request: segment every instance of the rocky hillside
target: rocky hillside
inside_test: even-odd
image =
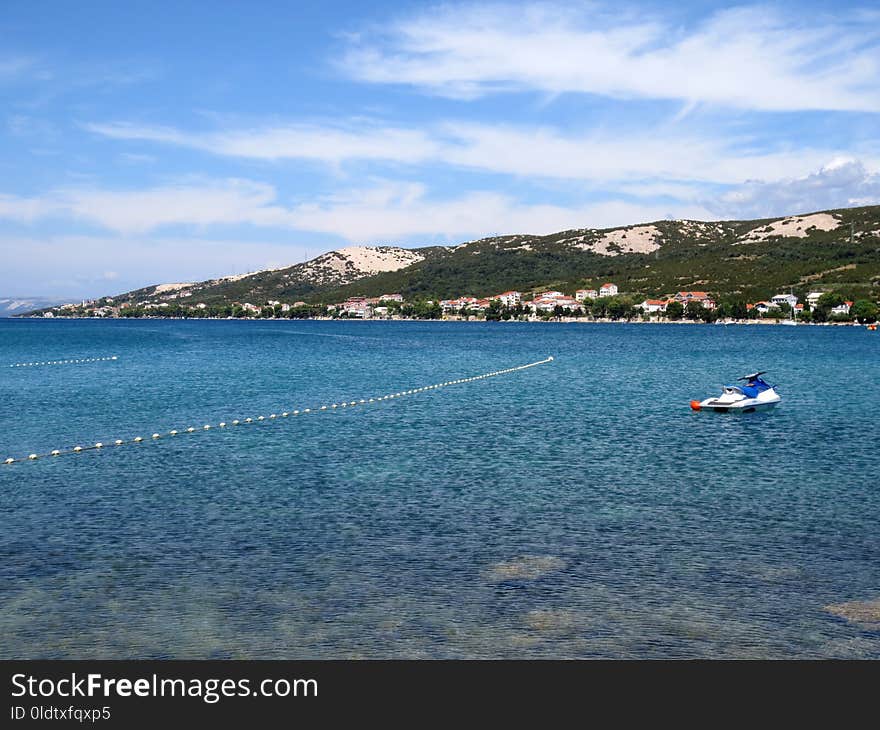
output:
[[[378,274],[397,271],[441,255],[448,250],[442,247],[423,248],[414,250],[388,246],[362,247],[353,246],[329,252],[307,262],[284,268],[264,270],[198,282],[189,282],[162,284],[147,287],[116,297],[117,301],[137,304],[149,301],[156,302],[179,300],[210,303],[233,301],[261,303],[270,300],[313,299],[329,289],[336,289]]]
[[[40,308],[47,308],[62,303],[62,301],[56,298],[34,297],[8,297],[6,298],[0,298],[0,317],[12,317],[31,312]]]
[[[353,295],[375,296],[396,291],[408,298],[442,298],[465,294],[483,296],[509,289],[528,290],[545,286],[568,290],[612,280],[624,291],[639,295],[658,296],[689,288],[752,299],[764,298],[780,290],[823,287],[877,293],[880,283],[880,206],[834,210],[766,220],[705,222],[676,219],[609,229],[582,228],[543,236],[521,234],[481,239],[454,246],[407,249],[387,246],[343,248],[291,267],[249,273],[200,282],[160,284],[115,297],[115,304],[173,301],[179,304],[283,301],[334,302]]]

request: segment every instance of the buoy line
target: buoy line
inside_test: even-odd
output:
[[[270,422],[289,418],[326,412],[381,402],[451,386],[473,382],[516,372],[552,362],[554,358],[550,356],[544,360],[473,376],[466,377],[364,399],[323,404],[315,407],[272,413],[266,417],[262,415],[205,425],[200,427],[191,426],[184,429],[173,429],[167,432],[154,432],[147,437],[136,436],[127,440],[117,439],[85,446],[78,445],[68,449],[56,449],[46,453],[31,453],[27,457],[7,458],[0,463],[7,465],[29,461],[121,446],[129,444],[140,444],[160,440],[167,437],[175,437],[219,429]]]
[[[47,366],[56,365],[77,364],[106,361],[115,361],[119,356],[114,356],[90,358],[58,360],[34,362],[16,363],[8,365],[9,368],[22,367]]]

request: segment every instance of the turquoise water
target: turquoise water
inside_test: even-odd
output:
[[[825,610],[827,605],[880,598],[879,335],[863,328],[375,322],[0,321],[0,459],[108,441],[377,395],[554,357],[550,365],[368,406],[0,467],[0,656],[89,658],[825,657],[880,658],[880,624],[855,623]],[[785,400],[773,413],[733,416],[690,412],[687,401],[716,393],[723,382],[756,369],[768,369]],[[10,369],[13,363],[117,355],[116,361]]]

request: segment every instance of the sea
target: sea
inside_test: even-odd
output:
[[[336,321],[0,320],[0,463],[0,480],[0,658],[523,658],[880,658],[880,366],[880,335],[859,327]],[[722,386],[763,369],[784,400],[771,412],[736,415],[693,412],[688,401],[719,393]],[[551,363],[384,400],[376,398],[552,358]],[[103,448],[28,460],[26,456],[99,443]]]

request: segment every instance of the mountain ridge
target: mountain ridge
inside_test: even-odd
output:
[[[350,246],[328,252],[303,263],[201,281],[152,285],[111,297],[115,303],[135,306],[150,302],[225,304],[236,302],[298,301],[332,303],[353,295],[374,296],[398,291],[408,299],[445,298],[466,294],[486,296],[508,289],[530,290],[545,286],[570,289],[614,279],[622,291],[657,296],[693,287],[722,294],[761,298],[783,287],[844,287],[875,291],[880,284],[880,206],[863,206],[764,219],[737,221],[662,220],[607,228],[570,229],[546,235],[516,234],[486,237],[450,246],[404,248],[397,246]]]

